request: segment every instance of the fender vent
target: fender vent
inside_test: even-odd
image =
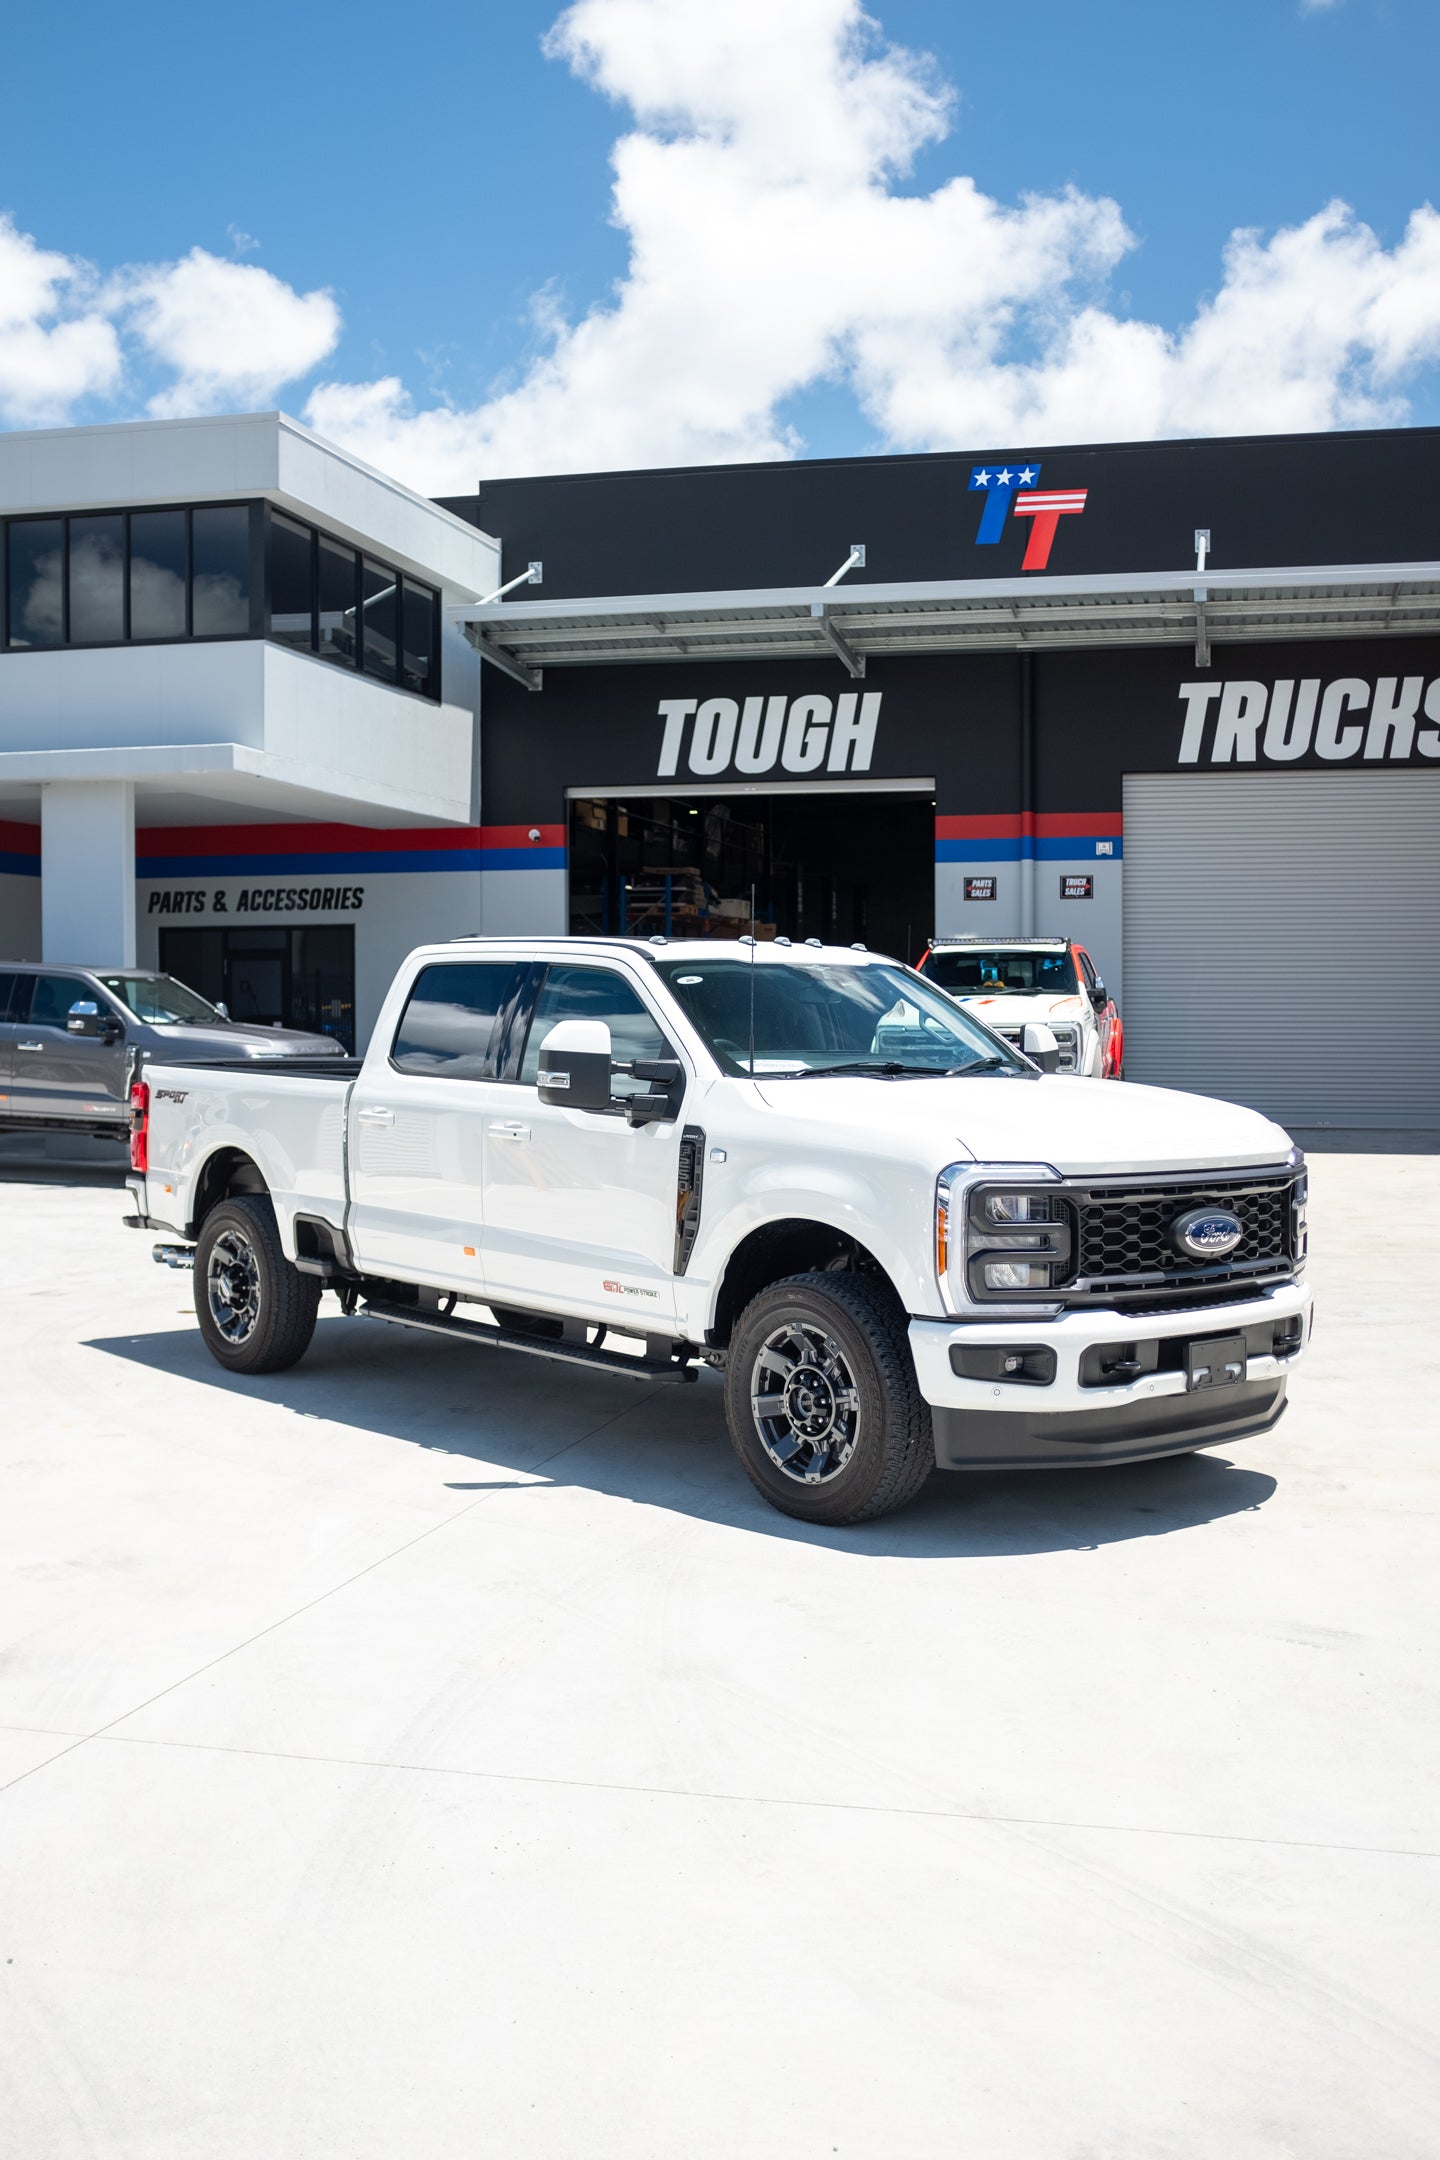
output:
[[[706,1137],[702,1129],[686,1125],[682,1132],[678,1161],[674,1274],[685,1275],[700,1225]]]

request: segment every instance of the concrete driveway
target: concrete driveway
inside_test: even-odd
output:
[[[448,2160],[481,2155],[1014,2160],[1431,2160],[1440,2119],[1436,1547],[1440,1157],[1348,1154],[1314,1158],[1317,1341],[1277,1432],[1223,1455],[1093,1474],[937,1479],[909,1512],[843,1535],[791,1525],[755,1499],[724,1442],[718,1383],[645,1389],[325,1316],[307,1362],[272,1381],[227,1380],[200,1349],[185,1277],[154,1268],[106,1172],[9,1167],[0,1181],[3,1359],[0,1682],[0,2151],[19,2160]]]

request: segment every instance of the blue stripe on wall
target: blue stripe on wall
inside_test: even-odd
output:
[[[342,876],[412,873],[437,874],[522,868],[563,870],[567,856],[564,849],[526,848],[517,850],[483,849],[365,852],[315,856],[259,855],[255,856],[137,857],[136,876],[148,880],[285,876],[323,882]]]
[[[935,846],[936,863],[1017,863],[1026,852],[1040,861],[1117,860],[1122,858],[1123,844],[1119,836],[1109,840],[1110,854],[1095,858],[1096,838],[1083,836],[1039,837],[1026,849],[1020,839],[937,839]]]
[[[38,855],[0,850],[0,874],[11,874],[39,878],[41,874],[41,862]]]

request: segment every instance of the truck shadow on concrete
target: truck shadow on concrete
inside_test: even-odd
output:
[[[775,1537],[865,1556],[929,1559],[1003,1557],[1100,1546],[1191,1530],[1264,1504],[1276,1489],[1275,1477],[1216,1453],[1109,1469],[1020,1473],[936,1473],[920,1497],[901,1513],[844,1530],[820,1528],[785,1518],[762,1501],[746,1480],[727,1438],[719,1376],[706,1369],[693,1385],[654,1384],[573,1371],[546,1361],[413,1335],[380,1323],[323,1316],[307,1357],[289,1372],[252,1380],[228,1375],[213,1363],[195,1328],[89,1340],[86,1347],[304,1421],[318,1420],[384,1435],[435,1454],[441,1485],[458,1497],[529,1486],[542,1508],[546,1490],[570,1485]]]

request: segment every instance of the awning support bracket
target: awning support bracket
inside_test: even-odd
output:
[[[1196,586],[1194,590],[1195,616],[1195,661],[1197,666],[1206,667],[1210,665],[1209,633],[1206,611],[1208,592],[1204,586]]]
[[[841,632],[832,617],[830,611],[823,602],[811,602],[811,616],[827,641],[854,679],[863,679],[866,672],[866,656],[857,650]]]
[[[536,692],[541,690],[543,682],[543,669],[529,666],[504,646],[492,641],[478,625],[468,622],[461,625],[467,640],[484,659],[529,691]]]

